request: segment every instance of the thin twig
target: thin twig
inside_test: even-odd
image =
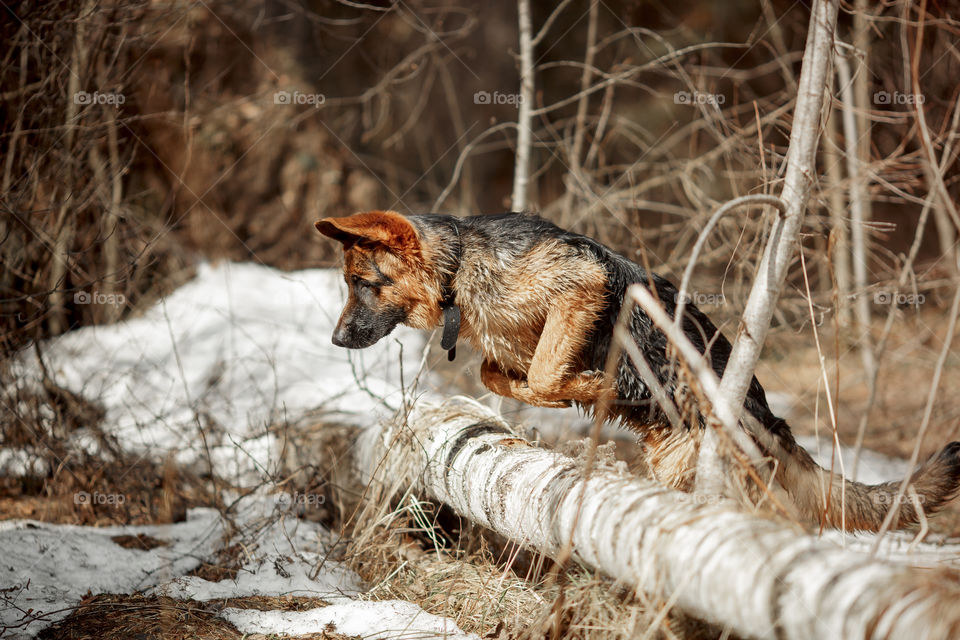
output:
[[[842,123],[844,132],[845,152],[849,182],[849,200],[851,215],[851,232],[854,285],[857,292],[854,308],[858,324],[860,351],[865,372],[871,377],[876,368],[871,335],[871,313],[868,295],[867,262],[869,258],[869,249],[865,226],[867,220],[864,202],[866,201],[866,177],[859,154],[858,140],[860,135],[857,126],[856,109],[864,106],[854,104],[851,73],[845,54],[838,51],[835,60],[839,84],[839,96],[842,107]]]
[[[523,211],[527,209],[527,195],[532,142],[531,120],[534,95],[534,74],[532,31],[529,0],[518,0],[518,9],[520,41],[520,70],[521,74],[520,99],[517,124],[518,132],[513,188],[511,207],[513,211]]]

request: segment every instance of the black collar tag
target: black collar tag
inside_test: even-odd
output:
[[[456,345],[460,329],[461,317],[461,312],[459,308],[456,304],[451,304],[443,308],[443,331],[441,341],[441,347],[448,352],[448,360],[453,361],[456,356]]]
[[[448,361],[453,361],[456,356],[456,346],[461,324],[461,311],[454,301],[455,296],[453,286],[453,281],[460,266],[463,248],[462,239],[459,226],[455,217],[448,217],[449,222],[457,238],[456,259],[449,281],[443,286],[441,306],[443,314],[443,331],[441,341],[441,347],[448,352]]]

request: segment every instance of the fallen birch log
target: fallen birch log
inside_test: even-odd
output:
[[[919,569],[843,549],[782,522],[745,513],[732,503],[684,494],[644,480],[600,469],[584,484],[582,463],[520,440],[489,410],[467,400],[454,400],[439,407],[415,408],[404,425],[367,430],[357,439],[359,471],[366,481],[391,488],[415,486],[470,520],[548,556],[556,556],[570,539],[575,559],[649,595],[671,602],[687,613],[750,638],[960,638],[960,582],[957,571]]]

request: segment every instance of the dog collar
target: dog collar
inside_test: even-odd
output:
[[[456,219],[451,217],[450,222],[457,237],[457,246],[455,267],[448,282],[444,285],[442,292],[441,309],[443,313],[443,330],[440,347],[448,352],[448,361],[453,361],[456,356],[456,345],[460,329],[461,319],[461,309],[455,304],[454,297],[453,281],[459,268],[462,257],[462,239]]]

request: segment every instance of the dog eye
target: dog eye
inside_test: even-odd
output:
[[[352,281],[354,285],[361,288],[372,289],[378,288],[376,284],[370,281],[364,280],[357,276],[353,276]]]

